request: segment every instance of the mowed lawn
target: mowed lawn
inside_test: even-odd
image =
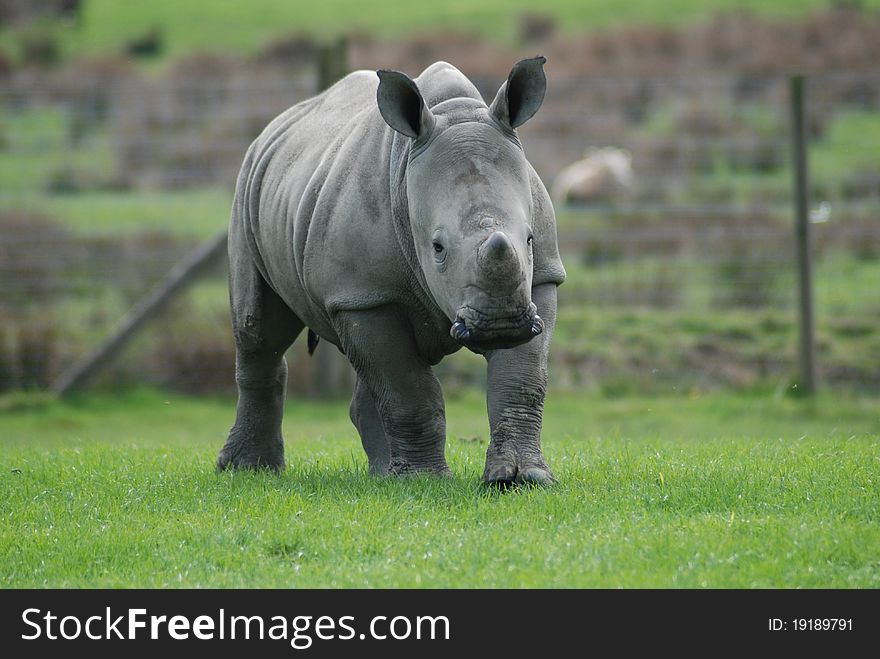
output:
[[[0,587],[880,587],[880,407],[876,398],[823,395],[814,401],[763,394],[609,398],[554,393],[548,401],[544,448],[560,482],[552,488],[495,492],[479,485],[487,434],[483,401],[473,392],[448,402],[450,478],[371,479],[344,403],[289,402],[285,422],[289,468],[282,474],[215,474],[212,463],[233,417],[233,401],[194,399],[142,391],[117,395],[92,395],[67,404],[28,398],[6,399],[0,409]]]

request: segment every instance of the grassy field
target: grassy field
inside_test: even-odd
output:
[[[208,4],[170,0],[154,0],[149,3],[119,2],[115,0],[90,0],[85,3],[79,21],[67,26],[55,26],[68,54],[119,52],[124,43],[158,26],[165,40],[164,56],[175,56],[199,49],[253,51],[273,37],[298,32],[327,36],[357,29],[388,38],[411,31],[447,29],[464,30],[499,40],[512,40],[516,33],[518,17],[525,12],[538,12],[553,17],[565,32],[598,30],[630,23],[647,24],[677,24],[703,19],[720,10],[746,9],[767,16],[794,16],[829,6],[827,0],[672,0],[660,3],[647,0],[616,2],[609,0],[553,0],[541,4],[540,8],[528,0],[497,0],[399,3],[394,0],[377,0],[368,4],[357,0],[331,0],[307,5],[279,0],[255,0],[245,3],[229,0],[216,0]],[[16,49],[13,35],[0,33],[0,43],[12,52]],[[866,9],[880,6],[878,0],[862,0]]]
[[[0,585],[4,587],[57,586],[515,587],[880,587],[880,420],[876,399],[826,396],[810,401],[761,394],[619,398],[551,396],[547,411],[544,447],[560,483],[547,490],[487,491],[479,485],[486,435],[483,403],[476,393],[465,393],[450,402],[448,455],[454,478],[371,479],[343,404],[289,402],[285,426],[290,467],[283,475],[214,474],[213,459],[233,418],[232,401],[186,399],[143,390],[120,397],[93,396],[65,404],[30,398],[4,399],[0,413]]]

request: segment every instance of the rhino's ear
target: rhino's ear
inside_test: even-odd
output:
[[[507,80],[500,88],[490,107],[490,111],[500,122],[513,128],[520,126],[533,116],[539,109],[543,101],[546,89],[546,78],[543,68],[547,58],[541,56],[519,61],[512,69]]]
[[[377,92],[377,101],[380,112],[386,123],[397,132],[412,138],[417,138],[425,135],[433,128],[435,119],[430,110],[426,105],[421,94],[414,81],[405,74],[397,71],[385,70],[379,70],[377,73],[380,81]]]

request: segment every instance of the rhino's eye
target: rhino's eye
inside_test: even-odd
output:
[[[439,255],[440,254],[444,251],[444,247],[439,241],[435,240],[432,243],[435,254]]]
[[[531,247],[533,243],[533,236],[530,235],[527,240],[527,243],[529,247]]]

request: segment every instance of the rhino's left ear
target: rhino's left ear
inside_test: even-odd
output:
[[[433,128],[435,119],[430,110],[426,105],[420,92],[414,81],[405,74],[397,71],[385,70],[378,70],[377,74],[380,80],[377,92],[377,101],[380,112],[386,123],[397,132],[412,138],[416,138],[426,135]]]
[[[524,123],[536,113],[542,104],[546,89],[546,78],[543,68],[547,58],[541,56],[519,61],[512,69],[507,80],[500,88],[490,107],[490,111],[498,120],[512,128],[516,128]]]

